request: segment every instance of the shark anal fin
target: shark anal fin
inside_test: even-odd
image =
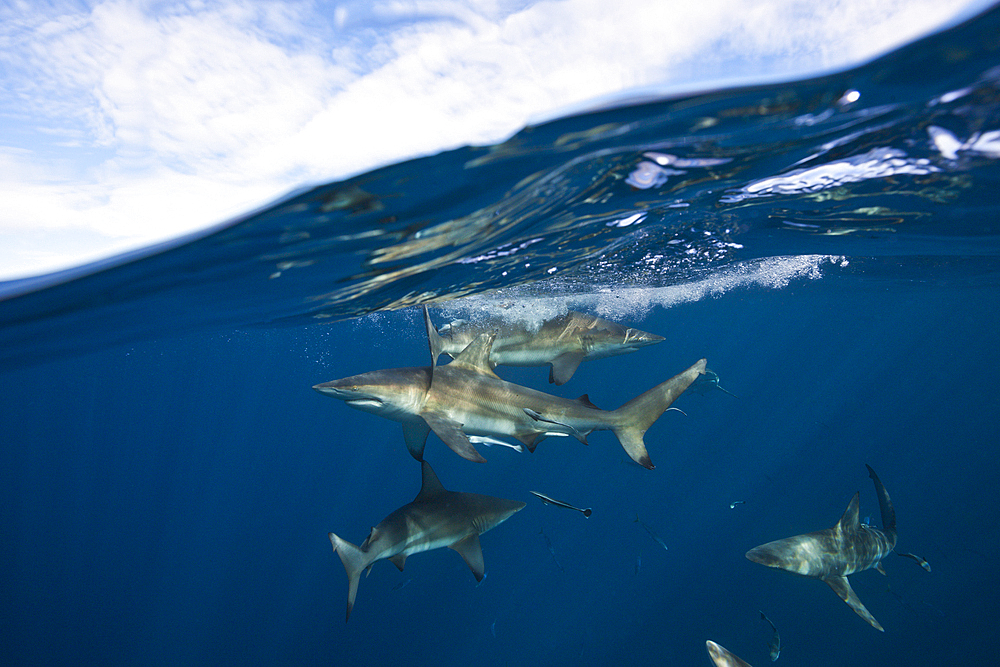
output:
[[[585,352],[581,350],[563,353],[553,360],[550,365],[550,373],[549,382],[558,385],[562,385],[568,381],[574,374],[585,356]]]
[[[474,533],[448,546],[461,555],[472,571],[478,582],[483,580],[485,569],[482,551],[478,533]]]
[[[884,632],[884,629],[865,607],[852,589],[848,580],[845,576],[825,578],[826,582],[842,600],[843,600],[860,616],[879,631]]]
[[[388,559],[400,570],[398,571],[403,571],[406,558],[406,554],[400,553]]]
[[[444,415],[433,413],[428,413],[422,415],[429,428],[456,453],[470,461],[485,463],[486,459],[474,448],[468,437],[461,429],[461,424]]]
[[[427,437],[431,429],[425,421],[415,421],[413,422],[403,422],[403,430],[404,440],[408,450],[413,458],[419,461],[423,461],[423,453]]]

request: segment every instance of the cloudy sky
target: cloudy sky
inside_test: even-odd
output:
[[[528,123],[640,86],[675,91],[741,81],[790,78],[860,63],[985,8],[988,0],[631,0],[622,3],[605,0],[351,0],[347,2],[192,0],[185,2],[0,0],[0,280],[63,268],[203,228],[264,203],[300,185],[345,177],[385,164],[462,145],[498,142]]]

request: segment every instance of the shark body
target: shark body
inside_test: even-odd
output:
[[[469,566],[478,581],[482,581],[485,569],[479,536],[507,519],[525,506],[523,502],[470,493],[449,491],[444,488],[429,464],[422,461],[422,488],[412,502],[394,511],[373,528],[365,541],[359,547],[330,532],[329,536],[334,552],[339,555],[347,572],[349,586],[346,618],[349,619],[354,603],[361,573],[379,560],[389,560],[402,571],[407,556],[414,553],[446,547],[457,551]]]
[[[474,324],[466,321],[455,321],[436,329],[430,326],[428,331],[434,364],[440,354],[456,357],[483,333],[497,333],[489,357],[491,368],[500,365],[527,367],[550,365],[549,382],[562,385],[572,377],[581,362],[628,353],[663,340],[663,337],[579,312],[570,311],[565,314],[547,320],[536,330],[529,329],[525,324],[496,318]]]
[[[455,453],[475,462],[486,462],[469,440],[469,436],[514,437],[532,451],[540,440],[551,435],[569,435],[587,445],[586,435],[596,430],[612,430],[632,459],[650,470],[653,466],[643,441],[644,432],[704,370],[706,361],[702,359],[686,370],[613,411],[599,410],[585,395],[575,400],[558,397],[505,381],[495,375],[489,361],[495,334],[481,334],[450,363],[439,366],[380,370],[315,385],[314,389],[322,394],[343,400],[351,407],[401,422],[407,447],[414,458],[421,461],[427,436],[432,429]],[[434,329],[425,310],[425,321],[429,332]]]
[[[778,568],[800,575],[823,580],[860,616],[879,631],[885,630],[863,605],[851,587],[847,577],[851,574],[872,568],[884,573],[880,563],[894,548],[897,538],[895,513],[888,494],[878,476],[870,466],[866,466],[874,483],[879,501],[883,524],[882,531],[859,522],[859,493],[855,494],[838,523],[832,528],[778,540],[753,548],[745,554],[749,560],[771,567]]]

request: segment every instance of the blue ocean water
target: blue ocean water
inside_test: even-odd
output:
[[[499,146],[464,148],[294,193],[274,205],[192,238],[60,274],[0,284],[0,564],[0,661],[4,664],[349,664],[520,665],[709,664],[703,642],[711,638],[757,666],[769,662],[763,610],[782,633],[782,664],[938,665],[973,659],[991,645],[998,614],[997,373],[1000,141],[1000,10],[996,10],[851,71],[796,82],[641,101],[530,127]],[[584,363],[567,385],[548,385],[546,368],[497,368],[510,381],[613,409],[705,356],[727,390],[685,395],[646,432],[653,471],[632,464],[610,432],[544,441],[533,454],[485,447],[486,465],[461,460],[432,435],[425,453],[446,488],[526,501],[528,507],[481,537],[488,575],[479,586],[460,557],[446,548],[410,557],[403,572],[379,562],[362,581],[351,620],[344,624],[347,579],[326,533],[360,543],[374,524],[418,493],[419,467],[405,450],[400,426],[312,392],[313,384],[379,368],[424,365],[429,357],[418,305],[427,302],[437,323],[489,314],[536,321],[571,307],[660,334],[666,341],[632,354]],[[866,463],[878,471],[896,506],[900,550],[925,556],[933,572],[895,555],[885,560],[886,578],[871,569],[850,577],[856,593],[887,631],[880,634],[860,619],[822,583],[751,564],[743,553],[762,542],[833,526],[857,490],[863,515],[881,523]],[[536,501],[529,489],[594,509],[590,518]],[[669,547],[665,551],[635,519],[637,515]]]

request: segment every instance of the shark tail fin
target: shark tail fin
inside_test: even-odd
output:
[[[333,549],[340,557],[347,572],[349,584],[348,597],[345,622],[349,620],[355,599],[361,574],[370,564],[368,556],[355,545],[342,539],[331,531],[329,536]]]
[[[644,432],[653,424],[705,369],[706,359],[701,359],[685,371],[651,389],[613,412],[612,429],[628,455],[637,463],[648,469],[654,468],[643,441]]]
[[[894,544],[896,539],[896,518],[893,506],[889,496],[884,486],[878,476],[872,468],[866,464],[871,479],[873,480],[878,498],[883,527],[882,530]]]

